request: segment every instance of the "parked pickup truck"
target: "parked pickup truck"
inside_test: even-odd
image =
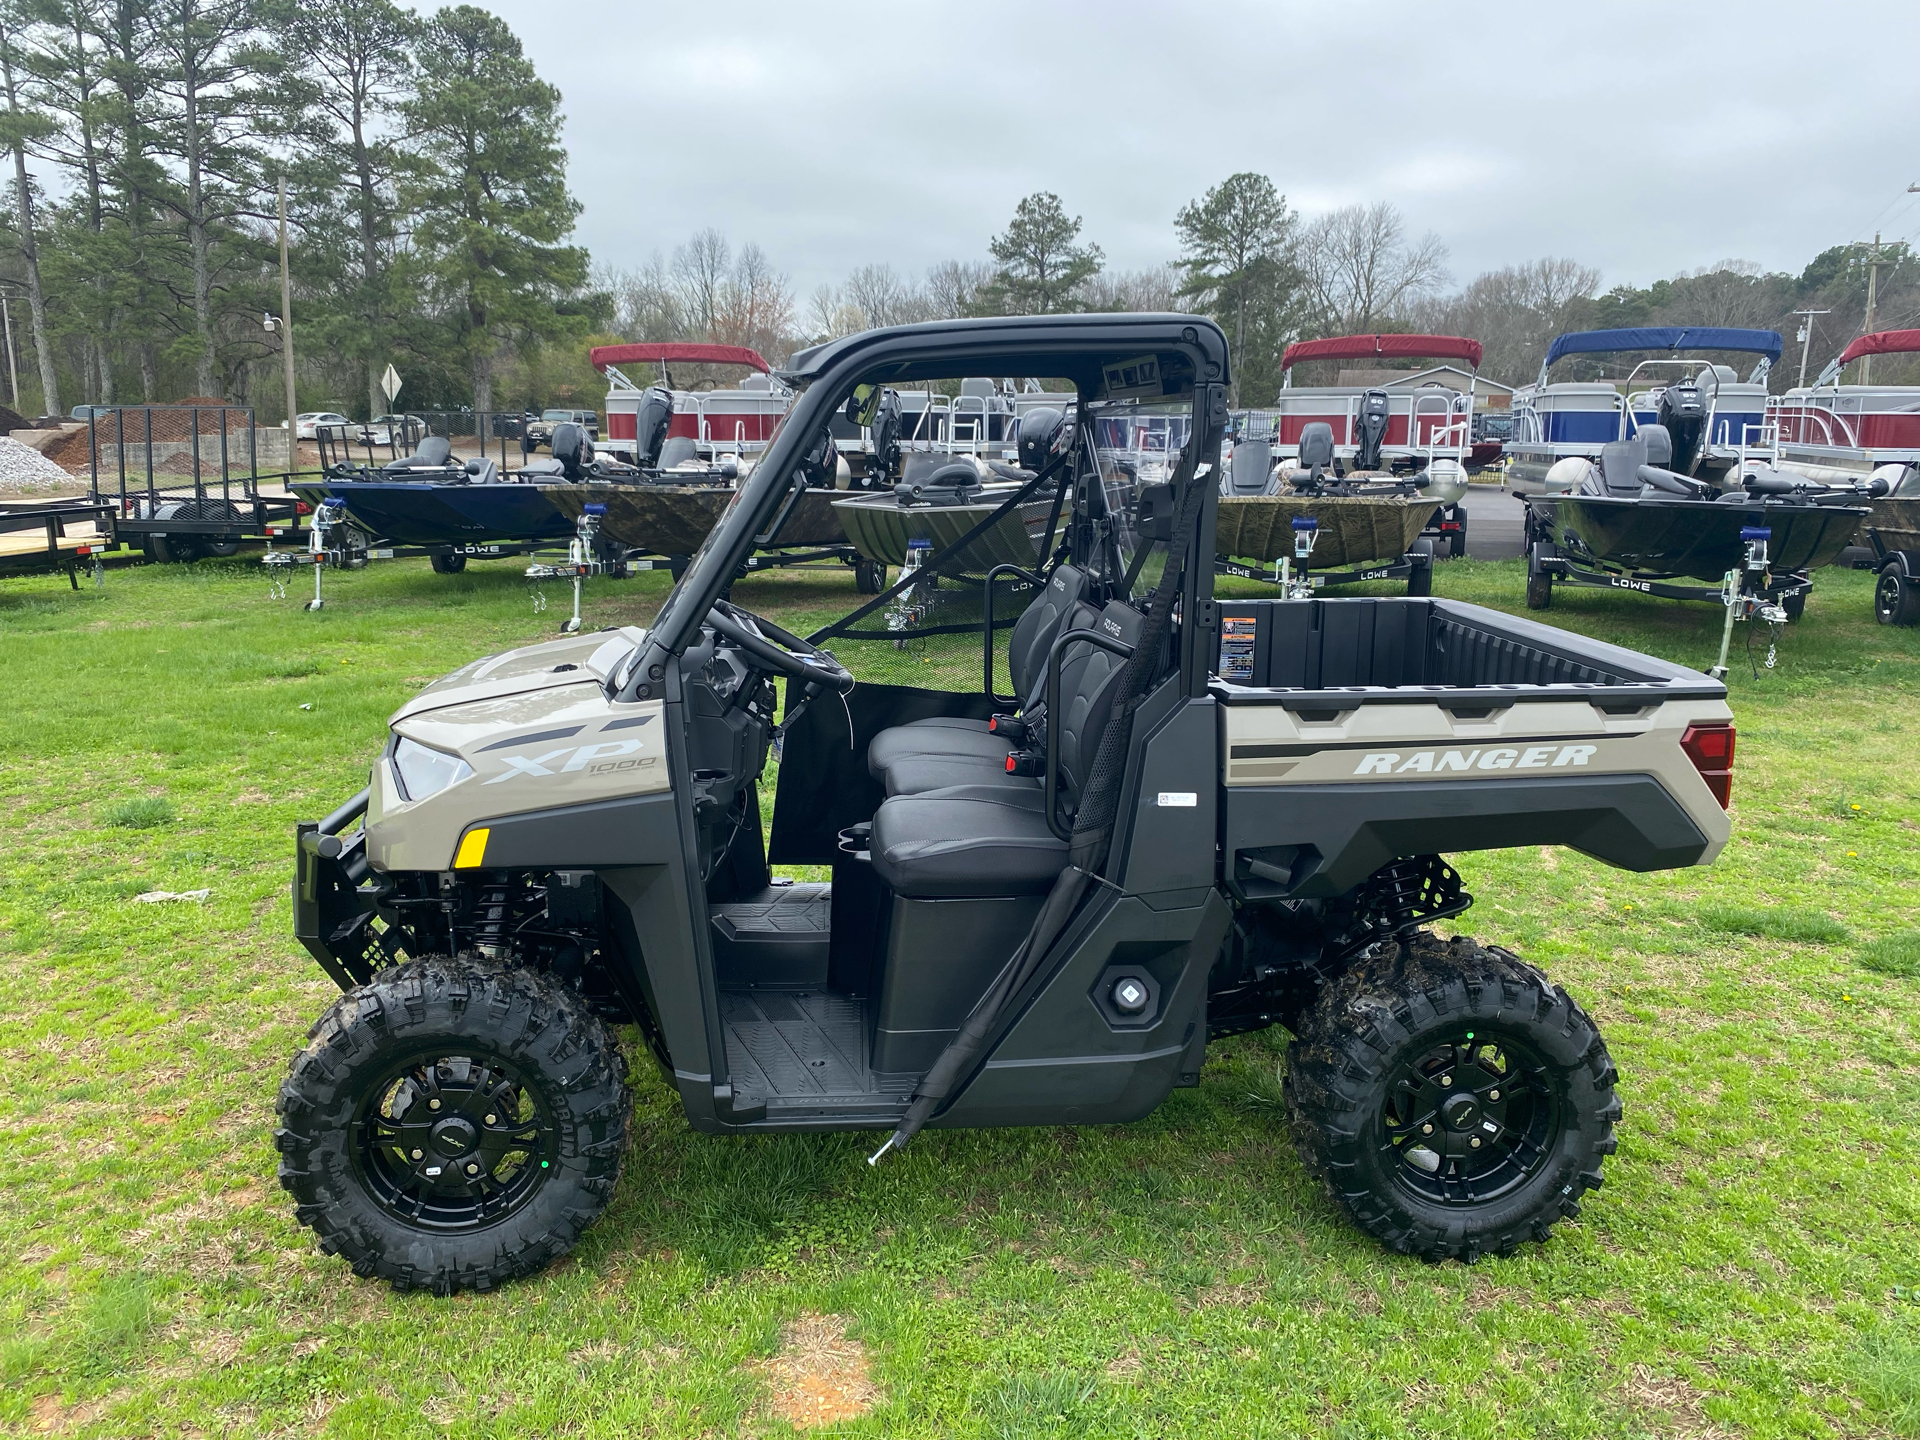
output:
[[[412,697],[393,717],[365,791],[297,833],[294,932],[342,988],[279,1092],[281,1179],[322,1244],[364,1273],[444,1292],[527,1274],[567,1249],[613,1194],[628,1139],[625,1064],[609,1023],[632,1022],[694,1127],[713,1133],[848,1129],[888,1131],[875,1162],[925,1127],[1118,1123],[1139,1118],[1200,1076],[1210,1041],[1277,1023],[1293,1032],[1284,1074],[1290,1128],[1308,1167],[1352,1220],[1396,1250],[1436,1259],[1504,1252],[1547,1235],[1599,1183],[1621,1113],[1608,1047],[1575,999],[1514,953],[1430,928],[1472,904],[1454,862],[1470,850],[1561,845],[1632,870],[1710,863],[1727,840],[1734,734],[1723,685],[1684,668],[1472,605],[1431,598],[1221,600],[1211,565],[1228,355],[1218,327],[1196,317],[1104,315],[1002,319],[868,332],[793,357],[794,409],[650,627],[576,636],[474,661]],[[1078,403],[1024,417],[1021,452],[1033,461],[995,512],[847,618],[803,639],[721,597],[837,416],[867,426],[889,383],[981,374],[1071,378]],[[960,567],[971,533],[1048,494],[1060,500],[1030,568],[1005,564],[983,582],[1030,592],[1011,630],[983,623],[980,691],[859,684],[827,646],[901,591]],[[758,786],[776,742],[781,759],[769,831]],[[832,883],[788,883],[770,865],[828,866]]]

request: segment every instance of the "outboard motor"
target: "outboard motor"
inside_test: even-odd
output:
[[[1690,473],[1698,461],[1705,438],[1707,411],[1705,398],[1697,384],[1688,381],[1666,386],[1656,407],[1658,424],[1671,437],[1671,470]]]
[[[661,386],[649,387],[640,399],[636,415],[635,464],[641,468],[657,468],[666,442],[672,417],[673,401],[671,392]]]
[[[1051,459],[1067,420],[1062,410],[1049,407],[1038,407],[1027,412],[1020,420],[1017,435],[1017,449],[1020,467],[1036,473]]]
[[[868,460],[867,485],[875,489],[893,474],[900,461],[900,437],[902,426],[902,410],[897,394],[890,389],[883,389],[869,429],[872,447]]]
[[[555,426],[551,440],[551,454],[561,467],[562,474],[570,481],[579,481],[585,478],[587,468],[594,462],[594,451],[583,427],[573,422],[566,422]]]
[[[1357,448],[1353,469],[1360,472],[1376,471],[1382,468],[1382,452],[1390,411],[1390,398],[1388,392],[1376,388],[1365,392],[1361,400],[1356,424]]]

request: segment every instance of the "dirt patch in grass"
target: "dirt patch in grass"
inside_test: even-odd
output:
[[[847,1319],[834,1315],[804,1314],[783,1327],[780,1350],[772,1357],[753,1366],[768,1386],[768,1405],[774,1414],[797,1428],[807,1429],[856,1419],[873,1411],[881,1396],[871,1377],[866,1347],[846,1335]]]
[[[1664,1440],[1720,1440],[1732,1434],[1714,1424],[1704,1412],[1705,1393],[1683,1378],[1657,1376],[1644,1365],[1634,1365],[1626,1386],[1626,1396],[1630,1409]]]

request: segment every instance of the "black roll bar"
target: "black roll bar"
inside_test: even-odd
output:
[[[1024,696],[1003,697],[994,689],[994,639],[993,588],[995,579],[1003,573],[1016,575],[1034,589],[1041,589],[1047,584],[1046,578],[1037,572],[1012,563],[1002,563],[991,567],[985,575],[983,633],[983,691],[994,704],[1008,703],[1016,707],[1023,703]]]

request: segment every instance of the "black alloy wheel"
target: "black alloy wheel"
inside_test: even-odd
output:
[[[1554,1224],[1579,1214],[1581,1195],[1601,1186],[1603,1160],[1615,1150],[1614,1126],[1621,1114],[1614,1067],[1597,1028],[1565,991],[1510,953],[1460,937],[1447,941],[1420,932],[1360,963],[1327,987],[1298,1023],[1283,1082],[1294,1137],[1304,1163],[1353,1222],[1395,1250],[1433,1260],[1511,1253],[1527,1240],[1545,1242]]]
[[[315,1231],[322,1250],[348,1259],[357,1274],[440,1294],[486,1288],[534,1272],[569,1250],[612,1197],[624,1156],[630,1105],[625,1063],[608,1029],[573,988],[553,976],[463,956],[409,961],[342,995],[314,1027],[280,1088],[276,1140],[281,1184],[296,1200],[295,1218]]]
[[[403,1062],[370,1088],[353,1125],[352,1160],[371,1199],[398,1220],[423,1228],[461,1230],[502,1218],[526,1203],[553,1170],[559,1138],[551,1107],[514,1067],[499,1059],[448,1053],[431,1044],[419,1058]]]
[[[1896,560],[1882,568],[1876,580],[1874,600],[1875,618],[1882,625],[1910,626],[1920,623],[1920,590]]]
[[[1559,1106],[1543,1060],[1522,1041],[1483,1025],[1464,1028],[1418,1055],[1408,1057],[1394,1072],[1380,1114],[1380,1144],[1393,1148],[1400,1166],[1394,1178],[1417,1196],[1446,1205],[1476,1205],[1511,1192],[1536,1172],[1551,1150],[1560,1126]]]

